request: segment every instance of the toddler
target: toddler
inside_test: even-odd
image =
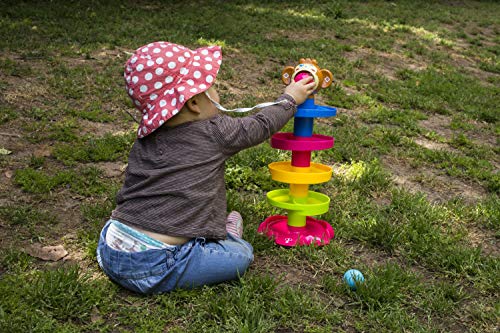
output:
[[[142,115],[135,142],[130,152],[124,183],[116,198],[117,205],[102,231],[97,250],[98,263],[105,273],[115,282],[130,290],[145,294],[166,292],[179,288],[187,289],[234,279],[244,274],[253,259],[253,247],[242,238],[243,220],[238,212],[227,213],[224,173],[225,160],[241,150],[261,143],[283,127],[295,113],[297,104],[301,104],[314,89],[315,83],[309,78],[291,83],[273,105],[265,107],[258,113],[245,117],[231,117],[219,114],[219,96],[213,86],[222,62],[221,47],[212,46],[191,50],[183,46],[165,42],[154,42],[137,49],[126,63],[124,75],[128,94]]]

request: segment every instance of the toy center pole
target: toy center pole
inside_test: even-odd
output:
[[[312,136],[313,132],[314,118],[294,118],[294,135],[297,136],[308,137]],[[314,105],[314,98],[309,98],[307,101],[302,104],[302,106],[307,107],[307,105],[311,106],[311,102],[312,100],[312,105]]]
[[[291,162],[293,172],[304,173],[310,172],[310,167],[311,151],[292,151],[292,157]],[[311,137],[313,132],[314,118],[294,118],[294,136],[299,137]],[[309,184],[290,184],[290,196],[299,202],[306,203],[309,190]],[[289,210],[287,211],[288,221],[288,225],[294,227],[304,227],[306,224],[306,216],[300,215],[297,211]],[[309,98],[312,102],[314,105],[314,98]],[[306,100],[303,105],[307,103]]]

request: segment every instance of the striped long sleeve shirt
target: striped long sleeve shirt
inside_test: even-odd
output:
[[[280,129],[292,118],[296,111],[295,101],[289,95],[283,95],[278,98],[287,102],[267,107],[255,114],[244,117],[232,117],[220,115],[210,119],[185,123],[175,127],[162,126],[156,131],[143,139],[136,139],[130,153],[123,186],[116,196],[117,206],[112,214],[112,218],[132,226],[155,232],[172,236],[190,237],[203,237],[211,239],[224,239],[226,235],[225,223],[227,212],[224,173],[225,161],[235,153],[263,142]]]

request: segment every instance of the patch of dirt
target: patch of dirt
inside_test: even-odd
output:
[[[260,256],[256,255],[254,259],[253,268],[261,272],[269,272],[272,276],[281,278],[285,283],[292,285],[299,285],[310,284],[319,285],[317,274],[313,269],[305,264],[300,266],[295,263],[289,264],[277,262],[276,258],[268,256]]]
[[[128,49],[124,48],[116,48],[116,47],[112,49],[103,48],[99,51],[96,51],[92,53],[90,60],[94,59],[102,61],[104,60],[115,59],[120,59],[124,61],[125,62],[131,55],[135,50]]]
[[[470,42],[462,38],[457,38],[453,40],[453,47],[446,49],[446,53],[450,56],[450,64],[479,79],[483,85],[492,85],[488,82],[488,78],[497,76],[498,74],[488,72],[479,68],[479,63],[481,59],[468,54],[471,47]],[[481,33],[485,36],[494,39],[495,34],[492,28],[481,28]],[[490,46],[495,46],[497,43],[487,40],[480,41],[485,45]],[[453,31],[457,28],[453,26],[448,30]]]
[[[498,76],[498,74],[488,72],[483,70],[479,68],[477,60],[468,57],[460,54],[452,53],[450,54],[451,60],[451,64],[460,69],[466,72],[467,74],[479,79],[480,83],[487,86],[491,86],[494,84],[488,82],[489,78]]]
[[[429,130],[429,131],[433,131],[442,136],[450,140],[453,135],[453,131],[449,128],[451,120],[450,118],[446,116],[433,114],[434,115],[429,115],[428,119],[420,121],[419,126],[423,127]]]
[[[52,145],[49,143],[30,143],[22,137],[18,138],[0,134],[0,148],[5,148],[13,152],[6,158],[9,164],[5,166],[6,170],[14,171],[16,169],[25,167],[30,158],[33,157],[43,158],[51,156],[52,150]],[[4,131],[0,126],[0,132],[10,130],[6,127]]]
[[[418,59],[411,59],[406,57],[400,53],[398,53],[398,48],[397,45],[394,53],[385,52],[366,48],[358,48],[345,54],[345,56],[349,61],[354,62],[360,60],[362,61],[362,67],[370,72],[381,74],[391,80],[397,80],[397,71],[404,69],[409,69],[415,71],[425,70],[427,68],[427,64],[422,61],[418,61]]]
[[[500,256],[500,246],[499,241],[494,231],[472,225],[468,225],[467,228],[468,234],[468,238],[472,246],[477,247],[481,247],[484,254],[494,257],[499,258]]]
[[[105,134],[109,133],[115,135],[122,135],[126,134],[125,128],[122,124],[115,122],[95,122],[81,119],[83,120],[79,120],[79,124],[81,128],[79,135],[90,135],[98,137],[102,137]]]
[[[306,41],[319,40],[318,36],[322,37],[323,33],[316,29],[308,29],[304,31],[299,34],[294,33],[286,29],[276,30],[265,34],[265,39],[270,41],[281,40],[285,39],[289,40],[300,41],[298,42]]]
[[[11,160],[14,155],[18,151],[24,150],[26,144],[22,141],[24,141],[18,133],[8,126],[0,126],[0,147],[11,151],[12,153],[3,158]]]
[[[456,198],[462,198],[467,202],[473,203],[485,197],[487,193],[485,189],[479,185],[467,182],[441,174],[438,170],[422,167],[415,169],[403,161],[391,156],[384,156],[381,160],[384,167],[391,172],[392,178],[396,185],[401,187],[412,193],[424,193],[429,201],[434,202],[444,202]]]
[[[461,154],[461,152],[455,148],[446,143],[443,143],[430,140],[424,137],[417,137],[414,141],[416,144],[427,149],[437,151],[444,151],[453,152],[459,154]]]
[[[66,242],[62,236],[70,230],[80,230],[82,227],[81,218],[81,214],[79,210],[80,203],[75,204],[73,200],[66,198],[62,203],[46,202],[37,202],[32,198],[28,198],[26,194],[14,195],[10,198],[0,198],[0,206],[7,206],[18,205],[29,206],[47,212],[55,217],[56,223],[54,224],[35,225],[30,227],[5,225],[5,228],[0,227],[2,231],[2,238],[0,242],[0,250],[11,248],[15,248],[21,250],[28,249],[35,244],[39,244],[39,246],[53,246],[60,245],[64,246],[69,253],[63,260],[70,259],[74,250],[68,247]]]
[[[110,178],[118,177],[122,176],[125,171],[125,169],[127,165],[126,163],[116,162],[101,162],[97,163],[92,163],[93,165],[102,170],[103,170],[104,176]]]
[[[455,131],[450,128],[451,118],[443,115],[429,115],[428,119],[420,121],[419,126],[424,128],[431,132],[433,132],[447,140],[452,140],[457,133],[465,134],[468,138],[474,144],[487,146],[493,148],[497,147],[498,136],[489,134],[491,131],[485,129],[489,126],[487,123],[474,120],[469,120],[468,123],[474,128],[470,130],[459,130]],[[415,138],[415,143],[428,149],[435,150],[443,150],[460,153],[459,151],[453,147],[445,143],[440,143],[421,137],[416,139]],[[498,156],[489,161],[498,169],[500,165],[500,161]]]
[[[231,67],[235,73],[231,79],[219,82],[217,87],[224,91],[228,91],[238,98],[222,101],[229,104],[237,103],[241,107],[241,97],[247,95],[251,95],[260,102],[267,101],[273,101],[283,92],[285,87],[279,78],[271,78],[268,72],[277,70],[279,68],[280,72],[284,66],[274,59],[268,59],[264,60],[260,63],[252,56],[245,56],[241,54],[226,54],[226,62],[230,63]],[[242,62],[238,59],[245,59],[245,62]],[[247,107],[248,105],[243,106]]]
[[[445,143],[441,143],[426,139],[426,138],[421,137],[414,140],[415,143],[425,148],[432,150],[451,150],[451,148],[449,145]]]
[[[491,130],[488,128],[494,126],[482,121],[472,120],[468,120],[468,124],[472,125],[473,129],[471,130],[464,130],[463,133],[467,135],[470,139],[479,143],[480,144],[489,146],[493,148],[498,146],[498,143],[500,139],[500,135],[491,135]]]
[[[44,100],[48,99],[50,95],[48,87],[44,83],[36,82],[38,81],[30,78],[23,78],[12,76],[4,77],[6,76],[0,76],[1,80],[7,83],[7,87],[3,93],[3,98],[4,102],[14,105],[20,109],[30,109],[37,105],[41,105]]]
[[[349,240],[351,241],[342,241],[342,246],[350,249],[353,256],[360,265],[365,265],[369,267],[374,267],[397,261],[394,256],[378,249],[366,246],[360,242]]]

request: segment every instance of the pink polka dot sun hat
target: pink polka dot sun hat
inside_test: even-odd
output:
[[[185,102],[192,97],[207,90],[214,82],[222,62],[221,48],[217,46],[210,46],[191,50],[183,46],[163,41],[158,41],[138,48],[126,63],[124,75],[127,91],[135,106],[142,114],[142,119],[137,132],[138,137],[142,138],[150,134],[181,110]]]

